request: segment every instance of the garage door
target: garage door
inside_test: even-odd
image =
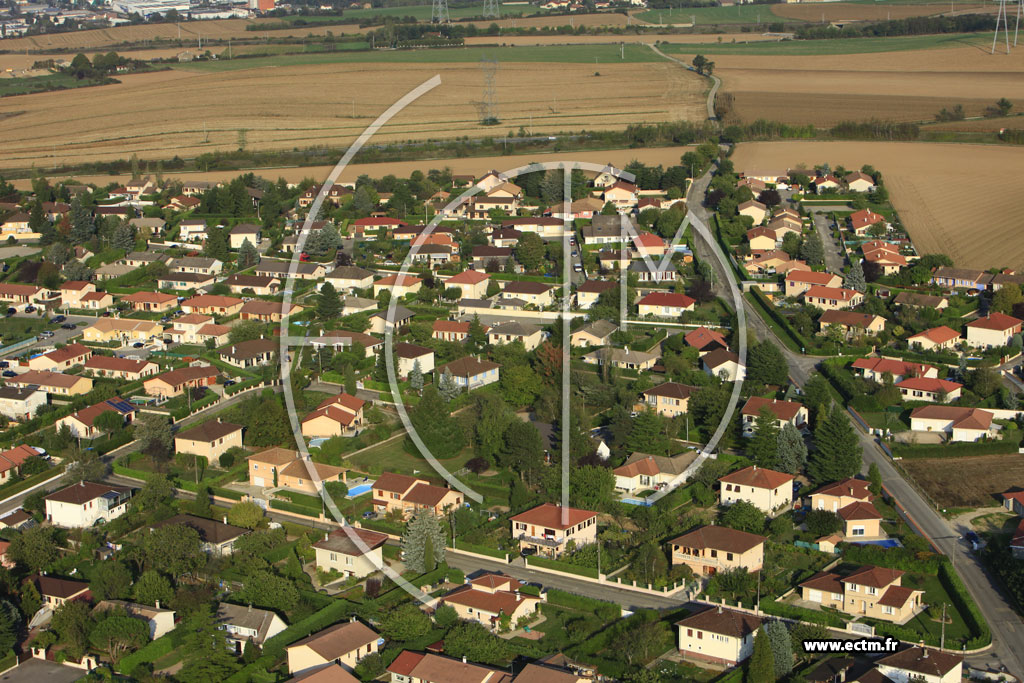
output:
[[[822,592],[819,590],[810,590],[808,596],[809,601],[820,603],[822,599]]]
[[[255,486],[262,487],[264,486],[264,479],[261,477],[254,477],[253,480]]]

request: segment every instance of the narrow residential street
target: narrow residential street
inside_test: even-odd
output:
[[[829,207],[813,207],[811,216],[814,228],[821,240],[824,248],[825,265],[827,270],[832,273],[842,275],[845,263],[844,253],[834,238],[831,226],[831,220],[828,214],[835,210],[848,210],[847,207],[827,206]]]

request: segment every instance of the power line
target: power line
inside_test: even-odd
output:
[[[499,0],[484,0],[483,11],[483,16],[486,18],[500,18],[500,4]]]
[[[431,23],[437,23],[450,24],[451,22],[448,7],[447,0],[433,0],[432,5]]]

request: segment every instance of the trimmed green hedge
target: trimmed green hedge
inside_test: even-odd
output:
[[[792,351],[800,351],[805,348],[810,348],[811,344],[800,335],[792,326],[788,319],[778,313],[774,305],[766,299],[764,295],[756,285],[748,291],[746,296],[755,306],[763,311],[769,319],[771,326],[780,330],[783,334],[779,335],[780,340]]]
[[[939,567],[938,577],[954,605],[963,617],[973,637],[966,644],[967,649],[976,649],[988,645],[992,640],[990,628],[980,610],[960,578],[948,563],[944,563]]]
[[[577,575],[598,579],[598,572],[596,568],[584,567],[546,558],[542,558],[532,555],[526,555],[526,564]]]
[[[226,396],[231,396],[246,389],[259,385],[263,381],[259,377],[251,380],[247,380],[230,386],[225,388],[224,392]]]
[[[837,614],[830,612],[813,610],[783,603],[772,600],[761,599],[760,607],[763,612],[770,615],[789,618],[822,625],[843,628],[846,624]]]
[[[138,664],[151,663],[171,653],[176,647],[180,646],[183,640],[183,633],[175,629],[159,638],[152,641],[135,652],[123,657],[118,663],[118,671],[128,675]]]

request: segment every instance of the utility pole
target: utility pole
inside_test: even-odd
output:
[[[946,620],[946,605],[947,604],[943,603],[943,607],[941,627],[940,644],[940,650],[944,649],[944,639]]]

